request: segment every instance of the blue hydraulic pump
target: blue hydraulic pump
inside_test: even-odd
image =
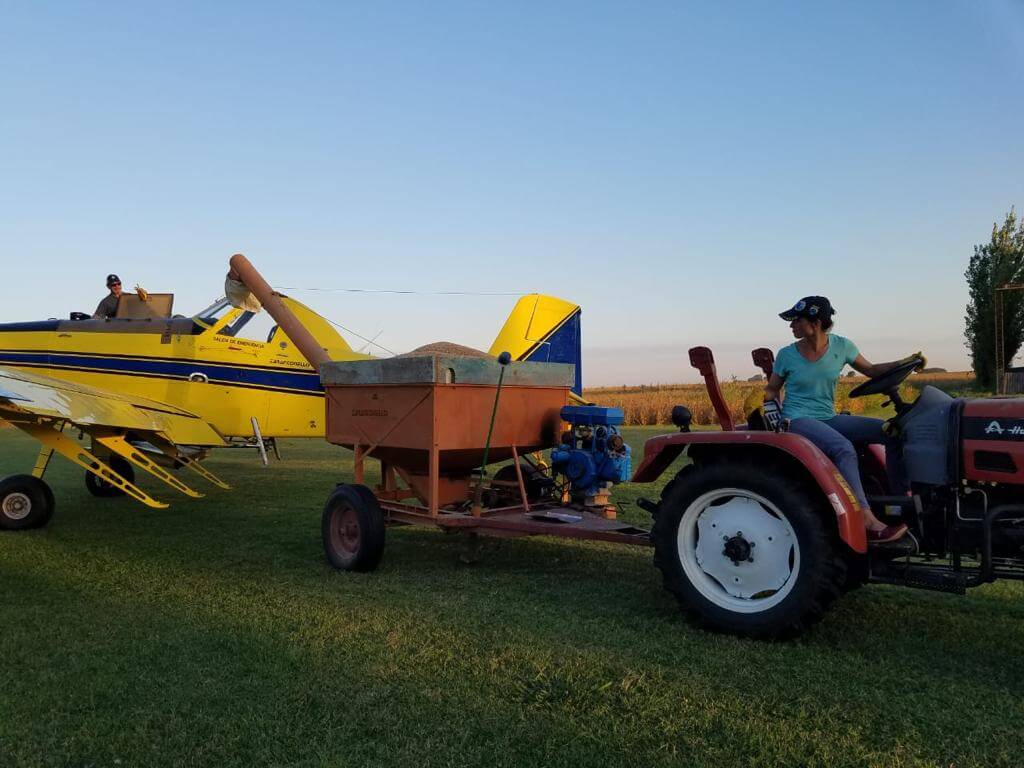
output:
[[[584,497],[593,496],[603,490],[607,483],[617,483],[629,480],[631,473],[630,447],[625,443],[618,429],[625,419],[622,409],[593,406],[564,406],[560,413],[562,420],[571,426],[563,435],[561,444],[551,452],[552,471],[567,477],[570,482],[572,497]]]

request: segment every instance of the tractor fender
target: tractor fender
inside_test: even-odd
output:
[[[684,450],[697,461],[716,455],[756,455],[774,459],[805,474],[806,479],[818,488],[834,512],[839,537],[855,552],[863,554],[867,552],[867,545],[863,512],[848,484],[825,454],[807,439],[794,434],[752,431],[668,433],[645,441],[643,458],[632,479],[635,484],[656,481]]]

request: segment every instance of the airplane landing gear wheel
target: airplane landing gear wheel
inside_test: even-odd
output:
[[[51,518],[55,509],[54,495],[48,485],[42,480],[30,475],[14,475],[0,481],[0,530],[23,530],[45,526]]]
[[[88,490],[92,495],[101,498],[110,498],[125,495],[124,491],[87,470],[85,474],[85,483]],[[123,478],[130,483],[134,483],[135,477],[134,469],[130,462],[118,456],[112,456],[108,462],[109,466]]]
[[[342,484],[338,486],[328,499],[322,515],[322,534],[325,553],[330,564],[340,570],[365,572],[375,570],[382,557],[385,539],[385,526],[383,513],[376,498],[366,486]]]

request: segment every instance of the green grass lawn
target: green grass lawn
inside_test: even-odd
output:
[[[263,470],[252,451],[222,452],[208,464],[237,487],[155,512],[125,499],[99,500],[87,495],[79,470],[56,458],[48,476],[58,498],[57,514],[48,529],[0,536],[0,766],[458,766],[760,765],[1015,766],[1024,762],[1024,588],[1018,584],[992,584],[963,598],[873,585],[849,595],[802,641],[772,645],[709,634],[687,625],[661,584],[647,549],[543,539],[493,541],[475,566],[459,563],[460,538],[425,529],[390,529],[383,564],[374,574],[335,573],[323,559],[319,530],[321,505],[335,482],[350,479],[352,454],[317,441],[284,443],[285,460]],[[29,470],[36,446],[11,429],[0,430],[0,469],[6,474]],[[655,497],[660,489],[624,486],[618,498]],[[638,460],[642,439],[665,428],[628,430]],[[171,493],[142,480],[142,484],[167,500]],[[633,506],[626,516],[640,523],[645,515]]]

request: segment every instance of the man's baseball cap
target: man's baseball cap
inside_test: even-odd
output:
[[[106,284],[108,287],[114,284],[119,284],[121,281],[119,277],[115,274],[109,274],[106,279]]]
[[[793,307],[779,314],[780,318],[786,321],[792,321],[799,317],[803,317],[812,320],[818,319],[823,320],[831,318],[835,311],[828,299],[822,296],[807,296],[798,301]]]

